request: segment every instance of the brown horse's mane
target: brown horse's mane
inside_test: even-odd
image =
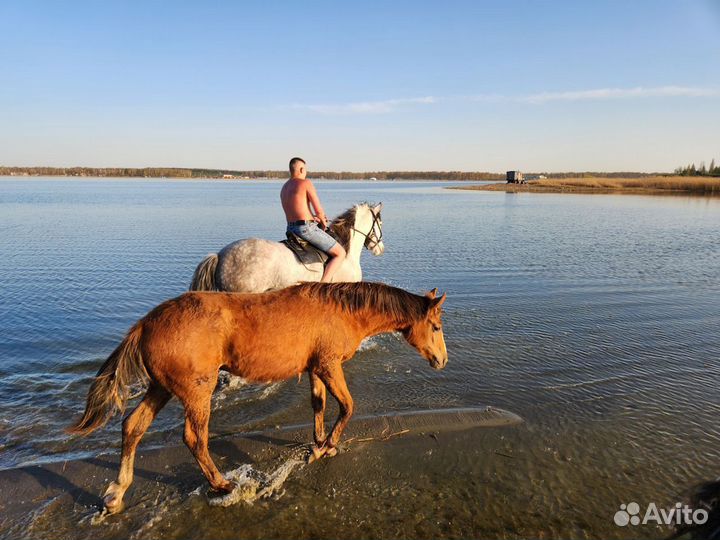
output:
[[[392,286],[381,283],[366,282],[338,283],[327,284],[314,282],[298,285],[302,292],[311,298],[316,298],[339,307],[343,310],[355,313],[370,308],[395,320],[402,321],[416,321],[423,318],[430,306],[431,299],[425,296],[420,296]]]

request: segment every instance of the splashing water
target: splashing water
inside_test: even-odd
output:
[[[293,457],[284,462],[274,471],[267,473],[255,469],[248,463],[224,474],[226,479],[232,481],[236,484],[236,488],[228,494],[207,500],[210,506],[228,507],[241,502],[251,503],[262,498],[268,498],[277,494],[278,499],[283,493],[281,488],[293,470],[299,466],[304,466],[305,461]],[[199,496],[204,487],[199,487],[190,494]]]
[[[370,351],[378,348],[379,344],[377,338],[371,337],[362,341],[358,347],[357,352]]]
[[[213,397],[214,405],[226,400],[230,396],[234,396],[235,400],[239,400],[245,402],[263,400],[273,395],[281,386],[283,382],[277,382],[264,384],[256,383],[250,383],[243,378],[223,371],[221,371],[218,377],[218,382]]]

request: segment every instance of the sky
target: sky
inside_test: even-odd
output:
[[[448,170],[483,171],[669,171],[692,162],[720,160],[720,0],[546,1],[383,1],[341,2],[219,1],[58,1],[4,0],[0,4],[0,165],[127,167],[162,166],[282,170],[295,154],[307,159],[309,171]]]

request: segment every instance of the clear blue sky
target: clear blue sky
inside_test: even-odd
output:
[[[177,166],[247,169],[283,169],[291,155],[305,156],[311,170],[555,170],[669,170],[689,162],[720,160],[720,0],[423,2],[232,2],[3,1],[0,5],[0,165]]]

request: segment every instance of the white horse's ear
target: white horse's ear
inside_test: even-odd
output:
[[[372,210],[376,213],[378,213],[382,210],[383,204],[384,203],[380,202],[373,207],[372,206]]]

